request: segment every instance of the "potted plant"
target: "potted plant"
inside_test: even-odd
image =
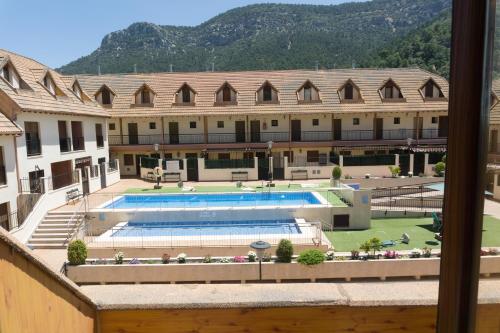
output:
[[[203,263],[212,263],[212,259],[210,255],[206,255],[203,260]]]
[[[358,260],[359,258],[359,251],[355,250],[351,250],[351,260]]]
[[[364,242],[360,247],[360,249],[366,252],[368,257],[369,257],[370,251],[372,252],[371,258],[375,258],[376,254],[376,252],[381,250],[382,248],[382,244],[381,240],[375,237]]]
[[[219,263],[229,263],[231,262],[229,258],[225,257],[224,257],[220,259],[219,258]]]
[[[300,253],[298,259],[297,257],[297,262],[304,265],[310,266],[317,265],[323,263],[325,259],[325,255],[319,250],[315,249],[309,249],[311,250],[307,250]]]
[[[171,257],[169,254],[165,253],[164,255],[163,253],[161,260],[163,265],[164,264],[169,264]]]
[[[389,168],[392,178],[397,178],[399,175],[401,171],[400,167],[398,166],[391,166],[387,167]]]
[[[257,255],[254,251],[250,251],[247,253],[248,261],[251,262],[256,262],[257,256]]]
[[[233,258],[233,262],[238,263],[244,263],[245,261],[245,257],[243,256],[236,256]]]
[[[423,252],[421,249],[415,248],[411,250],[409,254],[410,258],[420,258],[422,256]]]
[[[293,255],[293,246],[290,240],[284,239],[280,240],[280,241],[276,250],[277,261],[283,263],[290,263]]]
[[[339,166],[335,166],[332,170],[332,174],[331,185],[333,187],[339,187],[340,185],[340,181],[342,174],[342,170]]]
[[[119,265],[117,264],[123,264],[124,254],[122,251],[120,251],[116,253],[114,257],[115,263],[115,264]]]
[[[440,177],[444,175],[446,166],[444,162],[439,162],[434,166],[434,170],[436,174],[436,175]]]
[[[335,255],[334,251],[330,250],[325,253],[325,260],[329,261],[333,261],[335,257]]]
[[[264,253],[262,257],[262,261],[265,262],[271,262],[272,257],[271,256],[269,253]]]
[[[396,259],[398,256],[397,252],[393,250],[387,250],[384,254],[384,258],[387,259]]]

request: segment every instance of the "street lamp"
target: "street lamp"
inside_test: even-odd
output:
[[[250,244],[250,247],[256,252],[257,256],[259,259],[259,279],[261,282],[262,278],[262,258],[266,250],[270,248],[271,247],[270,243],[260,240]]]
[[[271,184],[273,180],[273,166],[272,151],[273,141],[269,141],[267,142],[268,148],[269,162],[268,177]]]

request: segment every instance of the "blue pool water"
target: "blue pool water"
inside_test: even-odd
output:
[[[444,182],[439,182],[441,183],[436,183],[428,185],[426,185],[426,187],[434,190],[440,191],[444,191]]]
[[[139,208],[190,208],[213,207],[240,207],[263,206],[288,206],[316,204],[321,203],[313,193],[309,192],[261,192],[259,193],[236,193],[198,194],[173,194],[151,195],[125,195],[106,205],[106,208],[124,209]]]
[[[300,229],[293,219],[289,220],[256,220],[234,221],[214,221],[192,222],[128,222],[125,226],[117,228],[112,232],[111,237],[136,237],[167,236],[196,236],[201,235],[205,236],[216,235],[247,235],[270,234],[296,234],[301,233]]]

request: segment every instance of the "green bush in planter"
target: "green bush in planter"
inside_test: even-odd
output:
[[[441,162],[438,162],[435,166],[434,168],[436,173],[438,176],[442,176],[444,174],[445,168],[445,163]]]
[[[342,171],[340,167],[339,166],[335,166],[332,171],[332,178],[335,180],[340,180],[340,179],[342,175]]]
[[[317,265],[321,263],[325,260],[325,256],[322,251],[315,249],[310,249],[312,250],[307,250],[301,253],[300,254],[297,260],[300,264],[309,265],[307,266]]]
[[[76,240],[71,242],[68,246],[67,253],[67,257],[70,264],[71,265],[84,265],[87,257],[87,250],[86,246],[84,242],[80,240]]]
[[[279,243],[277,248],[276,251],[277,261],[279,262],[286,263],[290,263],[293,255],[293,246],[290,240],[282,239]]]

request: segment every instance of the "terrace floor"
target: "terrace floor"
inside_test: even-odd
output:
[[[372,224],[371,229],[363,230],[343,230],[324,232],[335,248],[336,252],[348,252],[352,250],[359,250],[360,245],[367,240],[371,238],[376,237],[383,241],[388,240],[399,240],[404,232],[410,236],[410,244],[402,244],[399,243],[395,246],[386,249],[391,250],[410,250],[414,248],[421,248],[425,247],[432,248],[440,248],[440,242],[434,239],[434,232],[432,229],[432,218],[387,218],[385,219],[372,219]],[[500,219],[487,215],[484,216],[483,237],[483,247],[500,247]]]

